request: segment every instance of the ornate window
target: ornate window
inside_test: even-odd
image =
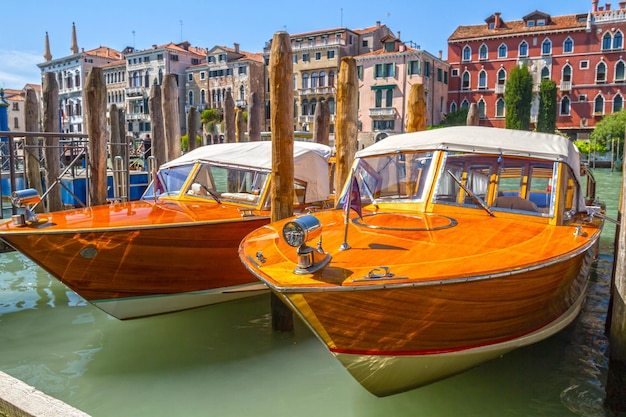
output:
[[[521,57],[527,57],[528,55],[528,44],[526,41],[522,41],[519,45],[518,52],[518,56]]]
[[[623,107],[623,98],[620,93],[618,93],[614,96],[613,103],[613,112],[615,113],[621,111]]]
[[[467,70],[465,71],[464,72],[462,78],[462,84],[461,88],[464,90],[469,90],[470,88],[470,74]]]
[[[596,67],[596,83],[602,83],[606,82],[606,65],[604,62],[600,62]]]
[[[486,45],[487,44],[482,44],[480,48],[479,49],[479,60],[487,60],[488,54],[488,49]]]
[[[612,45],[612,38],[610,33],[608,32],[607,32],[603,35],[602,42],[602,50],[610,50]]]
[[[545,39],[542,43],[542,55],[550,55],[552,46],[551,42],[549,39]]]
[[[594,114],[597,115],[603,115],[604,113],[604,100],[603,96],[600,94],[595,98],[594,103]]]
[[[471,47],[468,45],[467,45],[463,48],[462,55],[462,60],[465,61],[470,61],[471,59]]]
[[[505,100],[501,97],[497,100],[496,105],[496,117],[505,117]]]
[[[561,100],[560,105],[560,115],[564,115],[565,116],[570,115],[570,100],[568,96],[564,96]]]
[[[480,89],[486,89],[487,87],[487,73],[485,70],[481,70],[479,74],[478,87]]]
[[[574,44],[572,39],[573,38],[569,37],[564,41],[563,46],[563,52],[566,53],[572,53]]]
[[[506,43],[505,45],[504,43],[500,45],[498,49],[498,58],[506,58],[508,53],[508,49]]]

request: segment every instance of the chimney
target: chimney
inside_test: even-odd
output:
[[[597,12],[598,10],[598,0],[592,0],[592,12]]]
[[[438,53],[438,57],[441,61],[442,59],[443,54],[442,56],[442,50],[439,50]]]
[[[397,39],[400,40],[401,38],[401,33],[399,30],[397,33]]]
[[[619,3],[619,7],[620,9],[624,9],[626,6],[626,2],[624,1],[623,1]]]
[[[495,18],[494,25],[494,29],[498,29],[500,26],[500,18],[501,12],[497,12],[495,13],[494,14]]]
[[[239,53],[239,47],[240,47],[239,43],[234,43],[234,49],[236,53]]]
[[[606,11],[610,11],[611,7],[611,3],[607,2],[605,5],[605,9]]]
[[[376,27],[379,28],[381,27],[381,22],[380,21],[376,21]]]

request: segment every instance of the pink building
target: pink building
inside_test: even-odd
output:
[[[427,122],[428,126],[439,124],[446,111],[446,100],[448,95],[449,65],[441,57],[437,58],[425,51],[413,48],[400,41],[399,36],[383,39],[383,48],[355,57],[359,79],[362,82],[359,87],[359,146],[367,146],[389,135],[405,132],[407,115],[409,93],[413,84],[423,84],[426,93],[427,113]]]
[[[526,64],[533,74],[536,93],[543,78],[553,79],[557,85],[557,128],[575,139],[584,139],[604,115],[619,111],[623,108],[626,62],[624,58],[624,36],[626,32],[626,2],[619,2],[619,9],[613,10],[610,3],[598,8],[598,0],[593,0],[589,12],[559,16],[552,16],[536,10],[519,20],[507,21],[499,12],[487,17],[484,24],[458,27],[448,39],[448,61],[450,65],[450,82],[447,104],[447,108],[450,112],[477,102],[480,115],[480,125],[504,127],[506,111],[504,100],[505,84],[511,69],[516,65]],[[536,121],[539,99],[535,97],[531,114],[531,123]]]

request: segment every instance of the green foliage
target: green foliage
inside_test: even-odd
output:
[[[623,147],[626,125],[626,110],[622,110],[619,112],[610,114],[606,116],[596,124],[595,128],[591,133],[591,143],[595,143],[598,151],[605,151],[611,148],[611,140],[613,140],[618,149],[622,149]]]
[[[188,151],[189,151],[188,134],[184,134],[186,135],[181,136],[181,151],[184,153]],[[200,135],[196,135],[196,147],[202,146],[202,139]]]
[[[468,108],[461,108],[445,115],[442,121],[441,120],[440,126],[444,127],[455,126],[462,126],[466,125],[467,121],[467,117],[469,110]]]
[[[556,129],[557,105],[557,95],[556,82],[548,79],[543,79],[540,86],[540,90],[539,94],[540,98],[539,111],[536,131],[547,133],[554,133]]]
[[[214,109],[206,109],[201,112],[201,123],[206,126],[206,131],[214,132],[218,122],[220,122],[222,118],[221,114],[218,110]]]
[[[504,98],[506,109],[506,128],[520,130],[528,130],[530,126],[530,114],[533,96],[532,90],[533,84],[532,75],[525,64],[522,67],[516,66],[511,70],[506,86]]]

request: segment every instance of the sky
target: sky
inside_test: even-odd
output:
[[[447,59],[447,39],[458,26],[481,24],[493,13],[500,12],[503,20],[517,20],[536,10],[555,16],[589,12],[592,6],[591,0],[429,0],[391,0],[374,2],[365,0],[333,0],[326,2],[305,2],[294,0],[271,0],[267,2],[240,0],[236,2],[207,0],[202,1],[162,2],[147,0],[88,2],[76,2],[64,4],[58,2],[34,0],[1,1],[2,19],[0,41],[0,88],[21,89],[28,83],[40,84],[40,71],[36,64],[44,62],[45,33],[49,35],[51,53],[54,59],[70,55],[72,23],[76,24],[78,47],[85,50],[105,46],[121,51],[128,46],[141,50],[171,42],[189,41],[193,46],[208,48],[218,45],[231,47],[238,42],[241,50],[248,52],[262,52],[263,48],[276,32],[285,31],[291,35],[313,31],[343,27],[358,29],[374,26],[378,21],[385,24],[405,42],[411,42],[435,56],[443,50],[443,58]],[[615,0],[612,8],[620,7]]]

